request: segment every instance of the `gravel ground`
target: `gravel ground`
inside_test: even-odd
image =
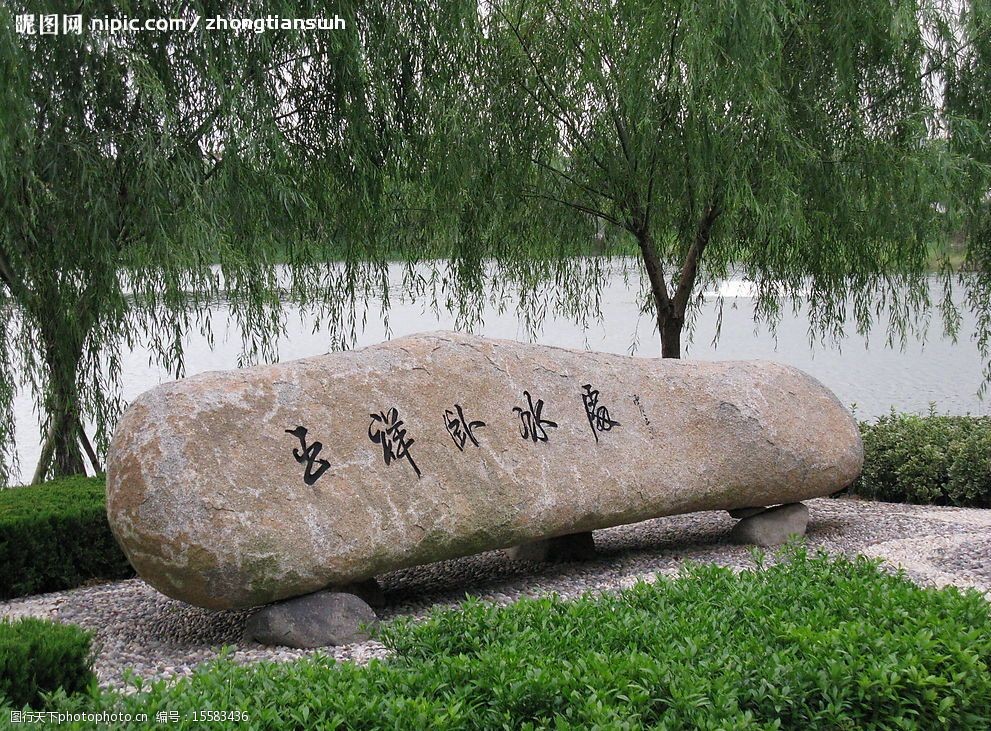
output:
[[[722,511],[668,517],[594,532],[599,559],[580,563],[546,564],[510,561],[501,550],[399,571],[379,577],[388,605],[378,613],[384,620],[402,615],[422,616],[434,606],[456,604],[468,594],[498,603],[555,592],[565,597],[626,587],[641,579],[650,580],[657,574],[675,574],[686,560],[740,567],[752,566],[749,549],[726,542],[734,520]],[[294,659],[313,651],[266,647],[241,640],[245,622],[251,611],[209,611],[167,598],[137,579],[24,598],[0,604],[0,617],[32,615],[77,624],[95,632],[96,670],[102,685],[127,688],[126,669],[147,680],[188,675],[197,664],[216,657],[224,645],[231,646],[231,658],[238,662]],[[842,499],[808,501],[811,516],[806,539],[810,548],[821,547],[833,553],[862,554],[881,558],[891,567],[901,566],[912,580],[924,585],[973,587],[991,596],[991,510],[943,508]],[[373,641],[321,650],[341,660],[364,662],[388,654],[382,645]]]

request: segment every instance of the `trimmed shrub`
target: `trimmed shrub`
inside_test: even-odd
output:
[[[886,501],[987,508],[991,506],[991,418],[983,417],[893,414],[871,423],[860,423],[865,455],[863,474],[850,491],[863,496]]]
[[[133,576],[133,571],[110,531],[105,509],[105,479],[101,476],[95,478],[77,477],[54,481],[37,486],[0,490],[0,599],[72,588],[92,579],[115,579]]]
[[[78,627],[32,618],[24,618],[11,622],[6,620],[0,621],[0,706],[6,703],[18,708],[28,705],[38,709],[43,704],[42,693],[49,693],[61,689],[70,694],[88,689],[94,677],[92,670],[91,634]]]
[[[676,580],[659,577],[616,595],[588,596],[569,602],[557,598],[525,599],[502,608],[471,599],[456,609],[437,609],[424,621],[399,620],[384,626],[380,637],[395,655],[363,667],[318,656],[290,663],[261,663],[247,667],[224,661],[199,667],[191,678],[172,684],[157,682],[133,694],[107,693],[63,702],[65,708],[124,714],[175,712],[191,727],[198,720],[218,720],[238,729],[328,728],[349,729],[770,729],[988,729],[991,724],[991,615],[988,604],[977,591],[922,589],[901,576],[883,573],[873,561],[793,551],[783,563],[741,572],[710,565],[688,566]]]

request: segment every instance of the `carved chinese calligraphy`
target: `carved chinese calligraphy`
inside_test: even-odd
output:
[[[613,427],[621,425],[620,422],[610,419],[609,410],[604,406],[598,406],[600,391],[594,390],[590,384],[584,384],[583,389],[582,398],[587,418],[594,437],[597,443],[599,439],[598,432],[610,431]]]
[[[387,467],[393,460],[406,459],[419,479],[421,473],[410,452],[415,440],[411,438],[407,439],[407,430],[403,428],[404,422],[398,418],[398,411],[394,406],[389,411],[369,414],[372,420],[368,428],[368,435],[371,442],[382,445],[384,461]]]
[[[524,441],[528,439],[534,442],[548,442],[546,427],[557,428],[558,424],[551,420],[542,418],[541,414],[545,402],[539,398],[535,406],[529,392],[525,390],[524,395],[527,401],[527,408],[514,407],[513,412],[517,414],[520,419],[520,433]]]
[[[485,422],[477,420],[473,421],[469,421],[465,418],[462,407],[458,404],[454,404],[455,411],[445,410],[444,415],[445,425],[455,444],[461,452],[463,451],[467,440],[470,440],[476,447],[480,446],[474,435],[474,429],[486,426]]]
[[[321,442],[315,440],[308,448],[306,443],[307,429],[302,426],[297,426],[294,430],[286,429],[285,432],[296,436],[300,443],[300,449],[293,448],[292,453],[298,463],[305,464],[305,468],[303,477],[305,484],[313,486],[331,465],[327,460],[317,458],[323,446]],[[314,470],[314,464],[319,464],[318,468]]]
[[[421,471],[412,456],[411,449],[416,440],[407,437],[407,431],[396,407],[370,415],[371,421],[368,427],[368,437],[375,444],[382,445],[384,464],[389,465],[395,460],[406,460],[417,476],[421,478]],[[544,401],[538,398],[535,403],[529,391],[525,390],[526,407],[516,406],[512,410],[519,420],[518,428],[522,438],[535,443],[548,441],[548,429],[559,428],[559,423],[543,417]],[[301,425],[284,431],[298,438],[301,447],[291,450],[296,461],[305,466],[303,478],[306,485],[313,485],[330,468],[328,460],[318,458],[324,444],[316,440],[307,446],[307,429]],[[475,430],[486,427],[485,421],[466,418],[462,405],[456,402],[451,409],[445,409],[443,416],[446,430],[459,451],[464,452],[467,443],[480,446]],[[620,425],[619,421],[612,419],[607,407],[599,404],[600,392],[589,384],[582,386],[581,396],[586,418],[597,443],[601,432],[607,432]],[[638,397],[633,400],[640,407]]]

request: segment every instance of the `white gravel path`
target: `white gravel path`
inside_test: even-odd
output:
[[[423,616],[432,606],[456,604],[468,594],[498,603],[555,592],[568,598],[589,591],[607,591],[629,586],[640,579],[652,580],[657,573],[673,575],[687,559],[736,567],[751,567],[750,549],[727,543],[734,521],[723,510],[663,518],[595,532],[599,559],[583,563],[543,564],[509,561],[501,550],[399,571],[379,577],[388,605],[378,612],[383,620],[402,615]],[[168,599],[138,578],[0,603],[0,617],[37,616],[77,624],[95,632],[96,670],[102,685],[124,687],[126,668],[147,679],[188,675],[197,664],[215,658],[225,644],[235,661],[286,660],[303,656],[312,651],[265,647],[242,641],[243,626],[251,611],[209,611]],[[823,548],[833,553],[862,554],[882,558],[891,568],[902,567],[911,579],[923,585],[973,587],[991,596],[991,510],[944,508],[845,499],[808,501],[811,515],[806,541],[810,548]],[[361,662],[387,655],[384,647],[375,641],[321,650],[342,660]]]

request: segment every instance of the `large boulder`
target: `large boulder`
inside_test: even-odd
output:
[[[830,391],[798,369],[763,361],[711,363],[638,358],[492,340],[446,332],[411,336],[358,350],[232,371],[207,373],[154,388],[133,401],[118,425],[108,457],[108,518],[120,544],[140,576],[167,595],[209,608],[248,607],[356,582],[393,569],[673,514],[797,502],[843,489],[859,475],[863,451],[856,422]]]

